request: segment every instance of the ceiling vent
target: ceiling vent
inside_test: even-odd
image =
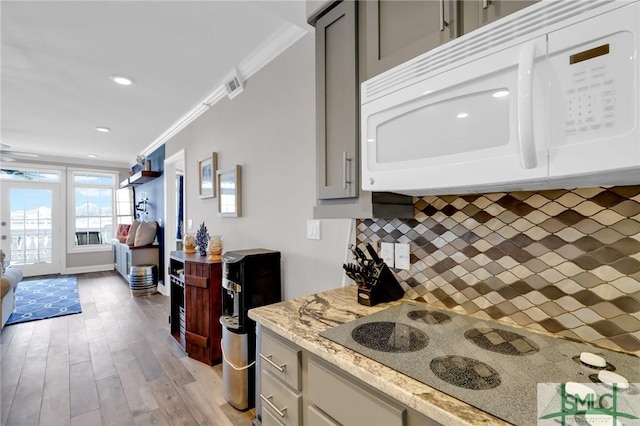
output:
[[[236,96],[243,91],[243,83],[242,79],[238,75],[237,70],[234,68],[230,74],[225,78],[225,88],[227,92],[229,98],[232,99]]]

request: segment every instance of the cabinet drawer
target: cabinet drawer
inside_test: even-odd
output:
[[[307,405],[307,416],[308,424],[314,426],[342,426],[336,422],[325,413],[317,407],[313,405]]]
[[[261,362],[261,368],[272,373],[281,380],[296,390],[301,390],[301,351],[298,349],[268,334],[263,332],[262,337],[260,354]]]
[[[275,414],[272,414],[270,410],[266,409],[262,410],[262,423],[261,421],[262,426],[285,426],[280,421],[279,419],[278,421],[279,416]]]
[[[309,358],[308,367],[308,391],[309,399],[326,414],[339,423],[346,425],[359,425],[400,426],[404,425],[405,410],[398,406],[393,405],[378,397],[364,388],[356,382],[340,376],[335,372],[321,365],[313,359]]]
[[[191,286],[202,288],[206,288],[205,289],[209,287],[209,279],[210,278],[191,275],[185,275],[185,284]]]
[[[302,398],[301,394],[290,389],[273,375],[270,372],[262,370],[261,375],[261,388],[260,397],[262,400],[263,413],[268,412],[286,426],[299,426],[301,418],[301,406]]]

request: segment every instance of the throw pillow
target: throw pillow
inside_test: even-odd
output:
[[[116,233],[116,237],[118,241],[122,243],[126,242],[127,236],[128,236],[131,225],[129,224],[118,224]]]
[[[155,239],[157,227],[157,222],[141,222],[136,231],[135,240],[134,246],[144,246],[152,244]]]
[[[135,244],[135,238],[136,232],[141,222],[135,220],[132,224],[129,230],[129,233],[126,240],[127,245],[132,246],[136,245]]]

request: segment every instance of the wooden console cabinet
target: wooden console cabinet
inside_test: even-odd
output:
[[[221,291],[222,269],[222,261],[209,261],[206,256],[200,256],[196,254],[187,254],[181,251],[173,251],[170,256],[171,298],[171,331],[172,335],[190,357],[210,365],[217,363],[221,360],[221,326],[219,322],[222,309]]]

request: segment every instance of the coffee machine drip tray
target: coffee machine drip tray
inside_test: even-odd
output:
[[[226,316],[221,316],[219,320],[222,326],[226,327],[231,330],[235,330],[240,329],[240,326],[238,316],[232,316],[224,315]]]

